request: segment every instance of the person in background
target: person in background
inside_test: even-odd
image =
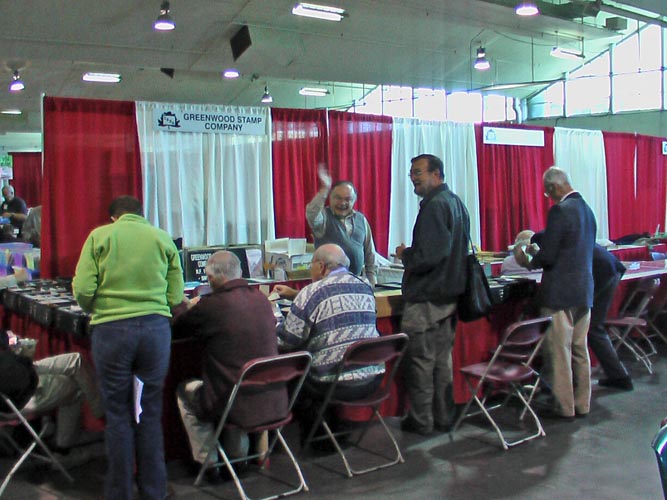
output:
[[[360,277],[363,271],[371,286],[375,287],[377,269],[375,255],[375,248],[371,228],[365,216],[353,208],[357,197],[356,189],[351,181],[339,181],[332,186],[332,180],[325,168],[320,167],[318,172],[322,187],[306,207],[306,217],[309,225],[313,232],[315,248],[327,243],[334,243],[341,247],[350,260],[349,270]],[[325,207],[325,202],[330,190],[329,206]]]
[[[538,270],[530,270],[518,264],[514,253],[521,250],[531,243],[531,238],[535,233],[531,230],[523,230],[517,234],[514,243],[510,248],[512,253],[506,257],[504,259],[501,266],[501,275],[525,274]]]
[[[54,451],[63,451],[101,439],[98,433],[81,431],[81,408],[83,401],[87,402],[94,417],[101,418],[104,413],[101,397],[91,365],[84,361],[79,353],[68,353],[45,358],[34,362],[28,357],[14,353],[9,341],[8,331],[0,330],[0,392],[7,396],[23,414],[44,413],[56,410],[55,444]],[[0,407],[0,411],[9,411],[9,409]]]
[[[553,405],[541,414],[546,417],[571,419],[576,416],[586,416],[590,410],[590,361],[587,345],[587,339],[594,288],[592,266],[596,229],[594,214],[579,192],[573,190],[566,172],[556,167],[550,167],[543,175],[544,192],[555,204],[550,208],[541,245],[532,244],[525,249],[532,258],[529,263],[524,252],[515,253],[518,263],[532,269],[542,268],[543,272],[538,296],[542,315],[553,317],[543,345],[544,363],[542,372],[546,381],[552,387]]]
[[[434,155],[422,154],[412,159],[410,172],[415,194],[423,198],[413,230],[412,244],[409,248],[402,244],[396,248],[396,255],[403,261],[404,271],[402,290],[404,305],[401,328],[410,338],[405,356],[404,377],[410,401],[409,414],[401,421],[401,429],[428,436],[433,430],[448,432],[453,424],[455,409],[453,396],[452,349],[455,335],[457,298],[464,292],[466,284],[466,261],[469,243],[470,223],[467,211],[459,197],[450,190],[444,179],[444,166],[442,160]]]
[[[22,240],[32,244],[34,248],[39,248],[41,245],[41,226],[42,206],[41,205],[30,208],[22,228]]]
[[[229,251],[217,251],[208,259],[205,270],[212,292],[191,301],[189,310],[175,318],[172,328],[175,337],[193,336],[203,343],[202,366],[202,379],[186,381],[179,385],[177,392],[178,406],[189,438],[197,472],[206,459],[210,451],[207,444],[213,437],[215,430],[241,369],[246,362],[256,358],[277,355],[276,322],[272,305],[258,288],[249,286],[242,276],[240,259]],[[243,394],[237,398],[229,420],[234,424],[254,426],[264,423],[267,415],[285,415],[287,411],[287,390],[283,394],[275,393],[268,396],[259,392],[255,394]],[[237,429],[225,429],[222,436],[225,452],[233,458],[247,455],[249,447],[248,435]],[[220,478],[219,468],[207,469],[207,479],[211,482],[217,482]],[[268,443],[265,432],[258,447],[266,450]]]
[[[15,195],[14,188],[8,184],[2,188],[2,193],[4,200],[0,209],[2,217],[8,218],[13,226],[17,228],[20,231],[28,213],[26,202],[21,198]]]
[[[115,500],[131,500],[133,496],[133,478],[136,463],[138,491],[142,499],[163,500],[168,492],[161,418],[164,380],[168,369],[171,343],[170,308],[182,303],[184,286],[179,255],[169,234],[152,226],[142,215],[141,201],[131,196],[122,196],[113,200],[109,208],[112,223],[94,229],[84,243],[73,280],[73,294],[82,309],[91,313],[93,359],[101,388],[106,418],[105,434],[108,466],[103,497]],[[135,397],[140,397],[141,413],[135,416]]]
[[[335,376],[336,371],[347,347],[357,340],[377,337],[375,300],[372,288],[367,280],[359,277],[348,270],[349,260],[340,246],[333,244],[324,244],[314,252],[311,267],[312,283],[298,291],[283,285],[276,285],[274,291],[284,298],[294,299],[289,312],[277,329],[279,348],[289,350],[305,349],[313,355],[312,367],[304,383],[299,404],[303,419],[302,432],[307,432],[315,416],[315,402],[323,399]],[[344,373],[336,388],[334,397],[346,400],[356,400],[372,394],[382,382],[384,367],[373,365],[358,368]]]

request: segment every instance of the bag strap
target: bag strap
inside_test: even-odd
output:
[[[463,210],[467,216],[469,222],[468,235],[469,244],[472,255],[476,257],[475,247],[474,246],[471,239],[470,220],[470,216],[466,206],[465,205],[461,199],[457,196],[459,200],[460,204],[463,209]]]

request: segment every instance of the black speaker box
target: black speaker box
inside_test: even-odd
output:
[[[239,57],[250,47],[252,43],[250,33],[248,26],[244,26],[231,38],[230,42],[232,53],[234,61],[238,60]]]

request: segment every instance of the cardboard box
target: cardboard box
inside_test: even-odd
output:
[[[287,272],[309,270],[311,265],[312,253],[307,251],[306,239],[298,239],[282,238],[274,240],[266,240],[265,245],[264,259],[268,268],[280,268]]]

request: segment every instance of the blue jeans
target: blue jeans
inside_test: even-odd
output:
[[[92,352],[101,389],[106,417],[105,439],[108,464],[104,495],[106,499],[121,500],[133,500],[133,473],[136,457],[137,483],[141,499],[161,500],[165,498],[167,481],[161,420],[164,380],[168,371],[171,340],[171,332],[168,318],[157,314],[99,324],[93,327],[92,340]],[[141,399],[142,412],[139,423],[135,422],[134,399],[134,375],[144,383]]]

